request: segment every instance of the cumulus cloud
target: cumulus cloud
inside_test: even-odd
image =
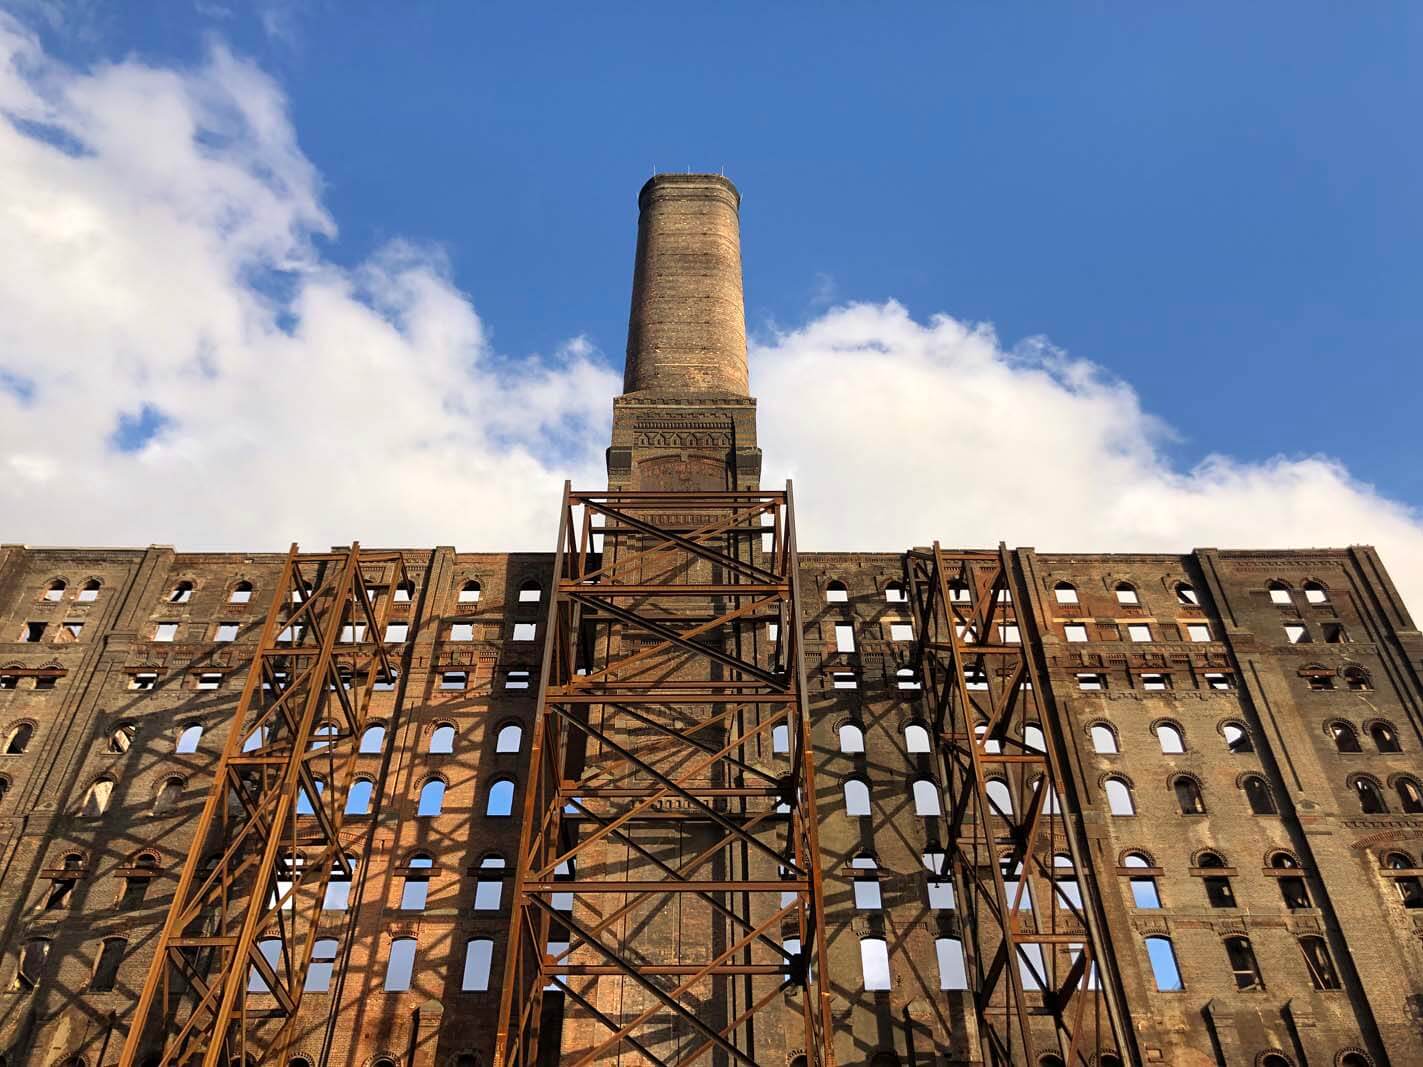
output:
[[[167,69],[132,60],[80,71],[57,64],[18,22],[0,13],[0,249],[0,537],[29,543],[174,544],[190,549],[278,549],[288,544],[455,545],[468,550],[548,548],[561,481],[598,486],[617,374],[578,336],[547,357],[499,354],[470,297],[454,287],[439,251],[396,241],[356,268],[339,268],[321,249],[337,229],[323,202],[320,176],[301,150],[280,88],[258,68],[218,47],[195,69]],[[1005,349],[991,331],[941,316],[922,323],[889,304],[841,306],[754,346],[751,357],[770,483],[793,475],[805,548],[896,550],[937,539],[959,545],[1034,544],[1042,550],[1181,551],[1194,546],[1290,547],[1376,543],[1407,597],[1423,603],[1423,521],[1375,492],[1327,457],[1285,457],[1254,465],[1216,455],[1191,471],[1175,469],[1161,448],[1171,429],[1143,409],[1131,387],[1040,342]]]
[[[954,546],[1033,545],[1044,551],[1184,551],[1194,547],[1243,548],[1377,546],[1406,599],[1423,604],[1423,516],[1355,480],[1341,464],[1325,456],[1277,457],[1265,463],[1244,463],[1216,454],[1186,472],[1173,467],[1161,449],[1172,430],[1145,410],[1130,386],[1038,340],[1005,350],[991,329],[940,316],[918,323],[900,304],[839,306],[800,329],[776,334],[752,350],[753,388],[761,398],[760,432],[771,478],[795,478],[801,542],[807,549],[897,549],[939,541]]]
[[[264,73],[219,47],[195,70],[165,70],[131,60],[80,72],[56,64],[18,23],[0,14],[0,170],[7,178],[0,214],[0,487],[6,539],[37,543],[175,543],[188,548],[280,548],[293,539],[322,546],[357,537],[370,544],[457,543],[466,548],[546,547],[563,478],[596,484],[616,377],[579,338],[547,358],[502,359],[469,299],[452,285],[438,252],[395,242],[355,269],[337,269],[319,250],[336,226],[323,206],[320,178],[297,144],[281,91]]]

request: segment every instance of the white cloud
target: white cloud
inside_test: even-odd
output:
[[[283,548],[287,543],[452,544],[471,550],[550,548],[561,481],[598,486],[611,399],[621,383],[581,337],[547,358],[508,359],[493,351],[471,299],[451,286],[440,252],[395,242],[355,269],[338,269],[316,243],[335,233],[315,170],[300,150],[281,89],[257,68],[217,48],[200,68],[170,71],[133,60],[80,72],[57,65],[16,21],[0,14],[0,156],[7,193],[0,204],[0,536],[29,543],[176,544],[186,548]],[[1283,458],[1252,465],[1217,456],[1191,471],[1175,470],[1158,447],[1169,432],[1125,385],[1040,343],[1005,352],[990,331],[940,317],[923,324],[892,303],[839,307],[752,350],[769,484],[793,474],[805,548],[895,550],[936,539],[961,545],[1034,544],[1042,550],[1142,551],[1376,543],[1407,597],[1423,602],[1423,522],[1325,458]],[[131,454],[111,447],[120,420],[143,420],[158,432]]]
[[[897,549],[939,541],[955,546],[1033,545],[1043,551],[1186,551],[1193,547],[1243,548],[1377,546],[1406,599],[1423,604],[1423,517],[1357,481],[1337,462],[1325,457],[1277,457],[1265,463],[1243,463],[1215,454],[1189,472],[1174,469],[1159,447],[1171,430],[1143,409],[1131,387],[1038,341],[1005,352],[990,328],[969,326],[943,315],[918,323],[897,303],[837,307],[799,330],[779,334],[752,350],[753,389],[760,397],[760,434],[768,465],[767,484],[794,477],[801,544],[807,549]]]

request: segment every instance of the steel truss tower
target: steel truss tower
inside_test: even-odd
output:
[[[952,878],[963,923],[963,942],[983,1061],[995,1067],[1038,1063],[1041,1055],[1055,1055],[1071,1067],[1095,1067],[1107,1053],[1134,1067],[1140,1063],[1115,959],[1106,940],[1106,923],[1073,785],[1065,774],[1065,740],[1042,665],[1029,650],[1040,647],[1031,590],[1005,546],[996,552],[944,551],[936,542],[931,550],[911,550],[907,560],[919,643],[918,656],[948,800],[943,875]]]
[[[700,1062],[765,1066],[778,1046],[802,1055],[815,1067],[831,1064],[815,790],[802,654],[793,510],[789,485],[785,491],[565,492],[531,761],[505,966],[495,1063],[503,1067],[556,1063],[578,1067],[622,1056],[660,1067],[685,1067]],[[546,1009],[546,991],[561,993],[565,1017],[562,1040]],[[666,915],[676,915],[688,934],[658,941],[653,928]]]
[[[287,1063],[317,937],[341,941],[343,959],[360,886],[359,857],[368,855],[374,817],[353,831],[343,831],[343,816],[374,686],[401,686],[403,642],[385,643],[387,617],[398,590],[408,597],[412,588],[400,554],[350,550],[304,554],[292,545],[268,614],[120,1060],[121,1067],[232,1067]],[[333,1013],[340,997],[327,997]],[[304,1024],[321,1027],[308,1013]]]

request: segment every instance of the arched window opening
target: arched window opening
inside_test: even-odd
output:
[[[496,743],[496,753],[503,754],[514,754],[520,752],[522,739],[522,727],[516,723],[510,723],[502,726],[498,733]]]
[[[492,960],[493,940],[485,938],[469,940],[466,945],[466,952],[461,987],[462,991],[488,991]]]
[[[165,778],[155,793],[152,809],[153,815],[161,815],[170,812],[177,804],[185,786],[184,779],[177,777]]]
[[[458,596],[458,603],[465,604],[477,603],[480,599],[482,591],[480,582],[470,578],[462,584]]]
[[[1000,859],[1000,867],[1004,881],[1005,895],[1011,907],[1016,900],[1018,909],[1030,912],[1033,908],[1031,882],[1021,882],[1023,869],[1021,861],[1015,861],[1011,854],[1005,852]]]
[[[1313,579],[1304,583],[1303,589],[1307,603],[1320,604],[1329,602],[1327,590],[1323,584]]]
[[[99,592],[101,588],[101,582],[97,579],[90,579],[85,582],[80,591],[77,597],[78,602],[93,602],[97,600]]]
[[[266,938],[258,941],[257,948],[263,960],[272,971],[281,974],[282,941],[276,938]],[[270,987],[258,966],[254,964],[249,969],[247,992],[261,994],[271,993]]]
[[[1024,726],[1023,737],[1024,746],[1031,751],[1040,753],[1045,752],[1045,736],[1040,726],[1031,723]]]
[[[1276,580],[1268,583],[1267,588],[1271,602],[1280,605],[1290,605],[1292,600],[1289,588],[1282,582]]]
[[[1124,582],[1116,583],[1114,592],[1119,605],[1126,606],[1138,606],[1140,602],[1137,591],[1131,584]]]
[[[1224,873],[1207,873],[1202,876],[1203,886],[1209,905],[1214,908],[1235,908],[1237,904],[1229,876]],[[1207,851],[1201,854],[1197,859],[1198,868],[1208,872],[1214,871],[1224,872],[1227,867],[1225,860],[1219,854]]]
[[[354,780],[347,795],[347,802],[344,810],[346,815],[370,815],[373,797],[374,783],[371,779],[362,778]]]
[[[1338,1067],[1372,1067],[1371,1063],[1363,1054],[1350,1051],[1341,1053],[1338,1062]]]
[[[27,722],[22,722],[11,728],[6,737],[4,748],[5,754],[12,755],[22,754],[26,752],[34,733],[34,726]]]
[[[335,967],[335,962],[339,947],[339,940],[331,938],[322,938],[315,941],[304,987],[306,992],[328,992]]]
[[[949,598],[952,603],[969,603],[971,599],[970,591],[968,586],[962,579],[952,579],[949,583]]]
[[[916,721],[906,725],[904,729],[904,735],[906,743],[906,751],[911,754],[930,753],[932,749],[929,731],[923,723]]]
[[[1180,813],[1184,815],[1204,814],[1206,810],[1199,784],[1192,778],[1185,775],[1179,775],[1172,780],[1172,787]]]
[[[897,581],[891,581],[885,585],[884,591],[886,602],[893,603],[903,603],[908,601],[906,588],[903,582]]]
[[[100,778],[91,784],[81,808],[80,816],[91,818],[101,816],[108,810],[115,784],[113,780],[108,778]]]
[[[479,864],[474,900],[474,911],[497,911],[501,906],[506,863],[502,855],[492,854],[484,857]]]
[[[839,727],[838,734],[840,751],[845,754],[856,754],[865,752],[863,730],[856,723],[846,722]]]
[[[922,778],[914,781],[913,786],[913,796],[916,816],[929,817],[939,816],[942,812],[939,789],[938,784],[931,779]]]
[[[429,754],[452,754],[454,750],[454,745],[456,730],[452,724],[446,723],[440,723],[431,733],[428,748]]]
[[[867,854],[862,854],[852,858],[851,865],[853,876],[852,880],[853,896],[856,909],[860,910],[879,911],[882,905],[877,869],[877,862],[874,856]]]
[[[1259,1067],[1294,1067],[1291,1061],[1285,1056],[1279,1053],[1271,1052],[1263,1055],[1259,1060]]]
[[[519,588],[518,601],[522,603],[536,603],[542,600],[542,591],[540,583],[536,580],[531,578],[523,581]]]
[[[416,951],[416,940],[412,938],[394,938],[391,943],[384,982],[384,991],[389,992],[408,991],[412,980]]]
[[[1257,989],[1263,986],[1257,961],[1251,943],[1247,937],[1235,936],[1225,939],[1225,946],[1230,966],[1239,990]]]
[[[1130,786],[1124,778],[1112,777],[1105,780],[1104,787],[1109,806],[1110,813],[1114,816],[1128,816],[1135,815],[1135,806]]]
[[[1396,788],[1403,811],[1407,813],[1418,813],[1423,812],[1423,794],[1416,780],[1406,777],[1400,777],[1396,782]]]
[[[957,938],[940,937],[935,940],[935,944],[939,975],[939,985],[941,990],[965,990],[969,988],[962,942]]]
[[[340,728],[333,720],[323,720],[313,727],[309,743],[309,751],[317,751],[330,747],[340,737]]]
[[[896,685],[899,690],[919,690],[923,687],[916,671],[911,668],[898,668],[896,672]]]
[[[1185,751],[1183,733],[1179,726],[1169,723],[1161,723],[1156,726],[1156,734],[1163,754],[1179,754]]]
[[[1291,910],[1307,909],[1313,907],[1305,878],[1299,872],[1299,863],[1290,853],[1277,852],[1268,857],[1271,870],[1295,872],[1277,876],[1282,899],[1286,907]]]
[[[1175,586],[1176,599],[1179,604],[1192,606],[1199,606],[1200,602],[1198,594],[1194,587],[1188,583],[1184,582],[1178,582]]]
[[[1336,721],[1329,724],[1328,729],[1337,750],[1344,753],[1356,753],[1361,752],[1361,747],[1357,733],[1352,724],[1341,721]]]
[[[415,590],[415,586],[414,581],[406,579],[396,584],[393,599],[393,603],[408,603],[412,602]]]
[[[1083,904],[1080,885],[1077,879],[1074,862],[1067,853],[1054,853],[1053,863],[1054,907],[1080,910]]]
[[[177,583],[170,595],[169,602],[175,604],[181,604],[188,603],[191,599],[195,584],[191,581],[185,580]]]
[[[1402,751],[1398,739],[1397,734],[1390,724],[1382,722],[1374,722],[1368,728],[1368,732],[1377,749],[1381,753],[1396,753]]]
[[[1123,866],[1132,871],[1142,871],[1143,873],[1128,873],[1129,887],[1131,891],[1134,908],[1156,910],[1162,907],[1154,875],[1145,872],[1153,866],[1145,854],[1133,852],[1126,855],[1123,860]]]
[[[203,732],[203,725],[195,723],[191,723],[182,728],[175,746],[175,754],[192,754],[197,752]]]
[[[1258,815],[1272,815],[1278,813],[1271,791],[1263,778],[1257,775],[1249,775],[1242,780],[1241,784],[1252,813]]]
[[[870,815],[870,793],[868,785],[863,780],[856,778],[850,778],[845,781],[843,788],[846,815],[858,817]]]
[[[1011,817],[1014,812],[1011,791],[1006,781],[1000,778],[990,778],[986,785],[986,793],[990,809],[994,814],[1004,817]]]
[[[345,854],[347,870],[343,870],[341,862],[338,858],[333,858],[331,870],[322,904],[323,910],[336,911],[346,911],[349,907],[351,886],[358,866],[358,859],[353,854]]]
[[[1380,814],[1388,811],[1382,792],[1377,782],[1369,778],[1357,777],[1350,784],[1358,799],[1361,812],[1365,814]]]
[[[1055,601],[1060,604],[1075,604],[1079,603],[1078,593],[1074,586],[1066,581],[1055,583],[1054,590]]]
[[[431,779],[422,786],[419,795],[417,811],[417,817],[428,817],[437,816],[442,813],[443,803],[446,786],[445,781],[438,779]]]
[[[43,598],[46,601],[56,602],[63,599],[63,595],[67,587],[67,583],[62,579],[54,579],[46,588]]]
[[[772,755],[787,755],[790,750],[790,727],[784,723],[780,723],[772,728]]]
[[[1243,725],[1235,722],[1229,722],[1222,725],[1221,731],[1226,743],[1228,751],[1233,754],[1248,753],[1253,752],[1253,744],[1249,734]]]
[[[1090,731],[1094,752],[1101,754],[1117,754],[1119,750],[1116,733],[1112,727],[1099,723],[1091,726]]]
[[[1414,909],[1423,908],[1423,878],[1410,874],[1400,874],[1391,877],[1405,909]],[[1408,871],[1414,869],[1412,857],[1400,852],[1391,852],[1385,856],[1384,867],[1391,871]]]
[[[509,816],[512,812],[515,790],[515,785],[512,779],[502,779],[493,783],[490,789],[486,810],[486,816],[496,817]]]
[[[383,723],[375,723],[367,727],[362,734],[359,749],[359,754],[380,754],[383,749],[387,729]]]
[[[1368,691],[1372,689],[1370,677],[1367,671],[1360,667],[1352,666],[1344,669],[1343,674],[1348,689],[1352,691]]]
[[[228,602],[234,604],[244,604],[250,602],[253,591],[253,586],[251,582],[243,580],[237,583],[232,587],[228,598]]]
[[[433,861],[429,855],[419,854],[410,858],[407,862],[403,880],[400,909],[406,911],[423,911],[427,906],[429,883]]]
[[[954,891],[947,862],[947,854],[943,852],[927,852],[922,854],[922,859],[927,872],[927,891],[929,908],[936,910],[950,910],[956,907]]]
[[[832,580],[825,586],[825,598],[828,603],[842,603],[848,601],[848,592],[844,583],[838,580]]]
[[[891,978],[887,946],[886,940],[879,938],[864,938],[860,940],[863,987],[866,991],[888,991],[891,987]]]
[[[12,991],[32,990],[37,987],[43,977],[50,948],[50,941],[42,938],[35,938],[24,943],[20,951],[15,976],[10,987]]]
[[[315,790],[314,797],[305,785],[298,789],[296,808],[296,814],[300,816],[315,816],[315,806],[320,802],[324,792],[325,780],[318,776],[313,778]]]

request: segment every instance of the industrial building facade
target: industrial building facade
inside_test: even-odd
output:
[[[736,188],[718,175],[658,175],[643,188],[624,394],[615,399],[607,490],[565,493],[555,553],[464,553],[451,548],[256,554],[0,546],[0,1063],[13,1067],[274,1063],[350,1067],[740,1063],[756,1065],[1144,1064],[1340,1067],[1423,1062],[1423,639],[1372,548],[1084,555],[917,545],[899,553],[796,552],[792,492],[763,488],[747,371]]]

